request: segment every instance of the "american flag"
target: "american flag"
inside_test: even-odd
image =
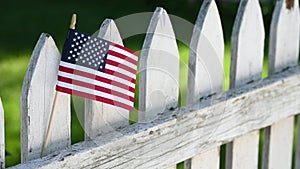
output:
[[[100,38],[94,37],[78,31],[70,29],[69,33],[63,48],[63,52],[58,71],[58,81],[56,86],[56,90],[62,92],[90,99],[117,106],[131,111],[133,110],[135,86],[136,80],[136,73],[138,58],[137,54],[130,50],[124,47],[105,40]]]

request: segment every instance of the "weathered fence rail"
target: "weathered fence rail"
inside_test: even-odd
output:
[[[129,112],[101,103],[85,99],[85,141],[70,146],[70,95],[58,94],[58,103],[53,123],[54,123],[46,157],[40,158],[54,96],[57,72],[60,56],[54,41],[50,35],[42,34],[33,52],[24,81],[21,97],[21,145],[22,163],[12,168],[138,168],[176,168],[176,164],[184,161],[185,169],[209,168],[214,169],[220,168],[220,146],[226,144],[226,169],[246,168],[253,169],[258,168],[260,129],[265,130],[263,153],[263,169],[291,168],[294,133],[294,117],[300,113],[300,69],[298,65],[299,45],[299,2],[291,0],[278,0],[272,17],[269,52],[269,77],[261,80],[263,67],[265,32],[261,9],[258,0],[241,0],[232,32],[230,82],[230,91],[223,91],[224,75],[224,42],[221,21],[215,0],[204,0],[195,24],[190,45],[187,93],[187,106],[178,107],[180,60],[175,34],[167,12],[162,8],[156,9],[150,22],[139,60],[139,123],[129,125]],[[114,20],[107,19],[102,24],[97,36],[119,44],[124,45]],[[4,168],[4,125],[3,110],[0,100],[0,167]],[[295,167],[300,169],[300,141],[298,134],[295,158]]]
[[[151,123],[147,124],[143,124],[137,123],[115,131],[115,132],[102,135],[92,141],[80,143],[73,145],[71,149],[52,154],[46,157],[13,167],[14,168],[84,168],[92,168],[96,167],[103,168],[163,168],[199,154],[233,140],[238,137],[261,128],[267,127],[276,122],[295,115],[300,112],[300,102],[298,99],[300,93],[300,69],[299,67],[285,71],[265,80],[246,85],[240,88],[217,96],[208,97],[202,101],[196,104],[162,114],[158,119]],[[218,99],[217,103],[211,104],[210,98]]]

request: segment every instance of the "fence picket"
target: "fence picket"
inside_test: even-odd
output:
[[[5,133],[4,126],[5,128],[4,123],[4,111],[1,99],[0,97],[0,169],[4,169],[5,167]]]
[[[163,8],[156,8],[147,31],[147,34],[143,46],[140,59],[139,98],[139,122],[148,122],[158,117],[157,115],[171,109],[177,108],[178,104],[179,80],[179,54],[175,36],[168,14]]]
[[[52,168],[79,167],[126,168],[130,167],[145,168],[158,168],[177,169],[176,163],[186,159],[184,169],[190,169],[206,168],[215,169],[220,168],[220,145],[228,142],[226,149],[226,169],[258,169],[259,129],[269,126],[265,130],[262,169],[271,169],[292,168],[293,139],[294,131],[294,116],[299,113],[300,105],[297,99],[300,95],[300,67],[281,72],[290,67],[297,67],[298,61],[300,38],[299,0],[277,0],[271,24],[269,54],[269,78],[260,81],[263,67],[265,33],[263,19],[259,0],[241,0],[232,33],[230,80],[230,91],[217,98],[217,104],[213,103],[215,94],[221,93],[224,79],[224,43],[222,26],[217,6],[215,0],[204,0],[197,18],[190,45],[187,99],[189,106],[173,111],[178,107],[180,59],[175,35],[169,16],[163,8],[156,8],[149,25],[140,58],[139,83],[139,123],[148,123],[147,125],[139,124],[132,125],[125,128],[119,128],[129,124],[129,111],[109,105],[91,100],[85,99],[85,140],[94,139],[92,143],[88,141],[76,144],[69,149],[48,156],[39,160],[46,134],[55,93],[60,54],[51,35],[42,33],[34,50],[24,80],[20,99],[21,103],[21,158],[22,164],[13,168]],[[49,143],[46,155],[58,150],[70,147],[70,122],[71,118],[70,99],[69,94],[57,93],[57,101]],[[107,18],[102,24],[97,36],[123,46],[123,42],[117,27],[113,20]],[[4,110],[0,97],[0,169],[5,169],[5,141]],[[295,158],[295,168],[300,169],[300,117],[298,116],[298,131],[297,146]],[[112,132],[116,130],[118,134]]]
[[[192,104],[197,101],[202,97],[215,93],[222,91],[223,81],[223,77],[224,43],[223,34],[221,22],[218,10],[216,4],[214,0],[205,0],[202,5],[194,28],[193,34],[190,45],[189,66],[188,83],[187,104]],[[199,168],[219,168],[219,147],[205,153],[197,155],[190,160],[184,161],[190,164],[185,167],[194,169]]]
[[[39,39],[31,57],[24,80],[21,95],[21,160],[23,162],[41,157],[42,148],[46,134],[49,119],[55,92],[55,87],[57,80],[57,75],[60,58],[60,54],[51,36],[43,33]],[[70,144],[70,96],[62,93],[57,93],[57,103],[53,121],[52,130],[47,151],[47,154],[60,149],[68,147]]]
[[[297,127],[297,134],[296,132],[297,138],[296,143],[295,162],[295,167],[293,168],[297,169],[300,169],[300,159],[299,161],[300,157],[300,117],[298,114]]]
[[[142,50],[140,59],[139,84],[139,123],[149,122],[165,111],[177,108],[178,104],[179,82],[179,54],[175,36],[170,19],[166,11],[162,8],[158,7],[155,11],[150,22]],[[177,168],[173,166],[172,168]]]
[[[278,0],[276,4],[272,19],[271,26],[270,35],[269,58],[269,75],[279,72],[286,68],[298,65],[299,43],[299,2],[295,0]],[[276,169],[283,168],[291,168],[292,164],[293,131],[294,123],[294,117],[290,117],[281,121],[277,122],[270,127],[265,129],[265,137],[266,143],[264,147],[264,155],[263,168],[267,169],[268,168]]]
[[[85,139],[90,139],[94,138],[100,134],[110,132],[121,126],[129,125],[129,111],[110,105],[103,103],[87,99],[85,99]],[[106,40],[119,44],[123,46],[123,42],[116,25],[115,25],[114,21],[110,19],[106,19],[102,24],[99,31],[97,36]]]
[[[191,163],[191,168],[196,169],[219,169],[220,157],[220,147],[218,147],[203,153],[199,155],[192,158]]]
[[[233,29],[232,38],[232,52],[230,76],[230,88],[240,87],[250,82],[259,80],[261,79],[263,63],[264,51],[264,40],[265,36],[264,27],[261,9],[258,0],[242,0],[240,3],[237,15],[235,21]],[[234,169],[245,168],[254,169],[258,168],[258,159],[259,131],[257,130],[250,133],[235,139],[232,143],[229,143],[226,149],[227,153],[226,160],[226,168],[230,169]],[[247,113],[247,109],[245,109],[245,113]]]

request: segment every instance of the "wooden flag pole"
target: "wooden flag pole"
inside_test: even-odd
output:
[[[51,131],[53,119],[54,117],[54,112],[56,107],[57,97],[57,93],[58,93],[56,90],[54,99],[51,112],[49,121],[46,135],[44,142],[42,151],[41,156],[41,157],[45,156],[48,144]],[[76,22],[76,18],[77,18],[76,14],[73,14],[72,17],[70,25],[70,29],[75,29]]]

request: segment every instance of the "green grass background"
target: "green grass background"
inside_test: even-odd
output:
[[[123,16],[139,12],[153,12],[156,6],[163,6],[168,12],[168,13],[182,18],[192,23],[196,20],[202,1],[200,0],[178,0],[174,1],[160,0],[142,0],[118,1],[114,0],[108,1],[101,1],[91,0],[87,1],[77,0],[70,1],[70,0],[61,1],[55,0],[49,1],[34,0],[30,1],[11,0],[0,2],[0,96],[2,100],[5,112],[5,129],[6,149],[10,154],[6,159],[6,165],[11,166],[20,162],[20,101],[19,99],[23,80],[32,51],[41,33],[46,32],[52,35],[55,40],[58,47],[61,50],[67,31],[71,14],[76,12],[78,15],[77,29],[87,33],[92,33],[99,28],[102,21],[106,18],[116,19]],[[230,39],[232,27],[238,6],[238,3],[225,3],[217,1],[224,31],[225,45],[225,57],[224,61],[225,65],[224,69],[225,77],[224,90],[228,90],[229,82],[230,52]],[[189,48],[182,43],[178,41],[181,60],[180,85],[182,104],[183,106],[185,103],[187,80],[187,69]],[[83,131],[78,122],[77,116],[73,112],[72,117],[72,142],[74,143],[83,140]],[[275,2],[271,1],[262,5],[263,14],[265,22],[266,35],[268,36],[270,21]],[[142,46],[145,35],[139,35],[125,39],[124,38],[125,46],[135,50],[140,50]],[[263,78],[267,76],[267,61],[265,57]],[[135,113],[131,113],[131,120],[136,121],[137,117]],[[268,37],[266,37],[266,46],[268,46]]]

